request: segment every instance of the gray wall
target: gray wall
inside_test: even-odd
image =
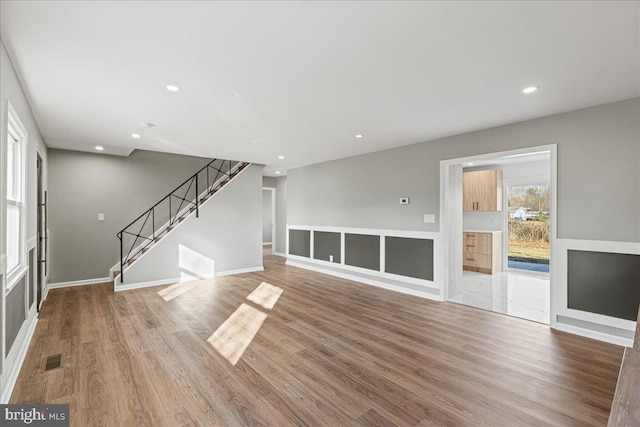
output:
[[[120,244],[115,234],[211,160],[204,158],[137,150],[127,157],[53,149],[49,151],[49,220],[51,252],[50,282],[54,283],[108,277],[110,268],[118,262]],[[104,213],[105,221],[98,221],[98,213]]]
[[[263,184],[262,183],[263,187],[269,187],[274,188],[276,185],[276,179],[275,177],[271,177],[263,176],[262,180]]]
[[[36,166],[36,151],[40,151],[43,161],[43,186],[47,189],[47,148],[42,137],[27,99],[4,45],[0,39],[0,135],[7,135],[7,102],[10,102],[27,132],[25,183],[26,187],[26,197],[24,205],[26,220],[26,242],[35,244],[37,235],[36,218],[37,211],[36,200],[37,185]],[[24,299],[28,296],[23,292],[19,295],[13,292],[19,292],[20,287],[25,291],[24,284],[17,285],[7,297],[6,292],[6,265],[0,265],[0,298],[6,299],[7,312],[2,311],[4,304],[0,304],[0,331],[6,327],[6,341],[14,345],[22,345],[22,342],[14,342],[15,336],[10,340],[11,336],[18,333],[25,324],[25,315],[20,316],[13,310],[20,310],[19,306],[14,308],[15,302],[9,299],[16,296],[22,300],[22,312],[24,312]],[[5,232],[6,228],[6,185],[5,168],[2,166],[0,176],[0,259],[4,259],[6,252]],[[5,390],[6,380],[14,367],[5,363],[4,356],[11,349],[7,347],[4,353],[0,354],[0,372],[3,374],[0,379],[0,390]],[[6,164],[6,144],[0,144],[0,165]],[[29,248],[27,245],[24,249],[24,262],[28,264],[27,252]],[[24,280],[31,276],[36,277],[29,271]]]
[[[262,227],[263,243],[272,243],[272,224],[273,220],[272,215],[272,191],[268,190],[262,190]]]
[[[640,238],[640,118],[640,97],[628,100],[551,116],[543,118],[355,157],[294,169],[288,171],[287,214],[288,224],[439,231],[439,164],[441,160],[555,143],[558,147],[558,236],[562,238],[638,242]],[[423,214],[436,214],[436,224],[423,224]],[[399,198],[405,196],[412,198],[410,205],[399,205]]]
[[[124,272],[124,285],[169,279],[205,277],[206,265],[213,261],[216,273],[236,270],[262,267],[262,248],[261,233],[262,213],[261,166],[251,165],[200,208],[200,217],[192,215]]]

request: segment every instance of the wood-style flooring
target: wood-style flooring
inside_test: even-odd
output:
[[[322,426],[545,426],[606,426],[624,348],[549,329],[544,325],[451,303],[438,303],[284,265],[283,258],[266,255],[264,272],[114,293],[110,284],[51,290],[42,308],[39,322],[11,399],[13,403],[69,403],[72,426],[278,426],[299,425]],[[45,358],[60,353],[62,367],[44,372]]]

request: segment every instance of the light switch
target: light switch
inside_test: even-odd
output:
[[[401,198],[400,199],[400,203],[401,205],[405,205],[409,204],[409,197],[403,197]]]
[[[99,213],[98,216],[98,221],[104,221],[104,213]]]
[[[435,223],[435,215],[433,214],[424,214],[424,223]]]

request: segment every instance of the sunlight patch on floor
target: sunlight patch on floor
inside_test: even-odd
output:
[[[266,312],[245,302],[232,314],[224,322],[207,340],[210,345],[223,357],[232,365],[235,366],[251,343],[268,316]],[[271,310],[275,305],[283,292],[283,289],[265,282],[262,282],[259,286],[250,293],[246,300],[262,307],[266,310]]]
[[[265,282],[262,282],[246,299],[270,311],[274,307],[280,296],[283,292],[283,289]]]
[[[163,289],[156,293],[166,302],[170,301],[175,298],[191,290],[200,285],[203,282],[199,280],[184,282],[174,284]]]
[[[266,319],[267,314],[245,303],[243,303],[210,337],[208,341],[216,351],[234,366],[238,361],[253,339]]]

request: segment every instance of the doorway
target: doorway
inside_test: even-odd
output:
[[[443,299],[449,301],[551,325],[554,315],[549,268],[549,258],[555,237],[556,145],[548,145],[504,152],[441,161],[441,232],[443,236]],[[491,208],[482,208],[486,202],[481,198],[473,204],[464,203],[465,181],[477,183],[482,176],[496,183],[499,191]],[[518,215],[524,213],[521,220],[515,218],[514,204],[522,205]]]
[[[37,290],[36,288],[37,301],[36,305],[39,313],[44,290],[46,276],[47,262],[47,226],[47,193],[44,189],[43,180],[43,162],[40,154],[38,151],[36,160],[37,176],[37,257],[38,262],[37,269],[36,282]]]
[[[275,253],[276,243],[276,193],[275,188],[269,187],[263,187],[263,203],[262,207],[263,227],[263,246],[266,250],[270,248],[270,253]]]

